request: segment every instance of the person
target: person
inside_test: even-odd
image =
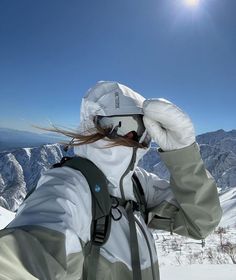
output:
[[[138,207],[132,209],[135,234],[131,234],[131,222],[126,205],[121,203],[112,208],[112,216],[109,237],[100,249],[96,264],[86,268],[89,271],[93,271],[93,277],[98,280],[159,279],[158,260],[154,240],[150,229],[165,230],[196,239],[204,239],[218,224],[222,214],[215,182],[204,166],[195,137],[193,125],[189,117],[175,105],[164,99],[146,99],[128,87],[117,82],[103,81],[90,88],[82,101],[80,123],[78,132],[64,132],[73,138],[71,145],[75,147],[76,154],[93,162],[105,176],[108,182],[107,187],[110,195],[134,205],[137,199],[134,193],[133,174],[136,174],[143,190],[146,203],[146,220]],[[81,172],[67,166],[53,168],[45,172],[40,179],[36,189],[20,207],[14,220],[0,233],[0,279],[30,280],[37,279],[43,280],[60,279],[90,279],[84,266],[85,246],[91,238],[92,208],[92,196],[88,182]],[[160,156],[170,172],[170,181],[165,180],[138,167],[138,162],[148,150],[151,139],[157,143]],[[119,214],[119,219],[114,219]]]

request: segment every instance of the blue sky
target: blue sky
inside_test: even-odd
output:
[[[192,7],[183,3],[187,0],[88,0],[81,1],[70,0],[0,0],[0,96],[1,100],[0,127],[4,127],[31,130],[30,124],[48,125],[49,120],[55,124],[75,128],[79,121],[80,101],[86,90],[100,80],[115,80],[127,85],[139,92],[147,98],[163,97],[175,103],[189,114],[195,125],[197,134],[222,128],[228,130],[236,128],[236,16],[236,0],[199,0],[199,6]]]

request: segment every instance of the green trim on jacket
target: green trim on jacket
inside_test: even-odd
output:
[[[3,280],[82,280],[82,270],[84,257],[82,252],[71,254],[67,257],[66,257],[64,249],[65,240],[63,234],[56,231],[47,229],[42,227],[36,227],[32,226],[25,229],[18,229],[2,230],[0,233],[0,279]],[[98,280],[118,280],[122,279],[127,280],[133,280],[133,273],[121,262],[111,263],[102,256],[100,255],[98,264],[97,277]],[[142,270],[142,279],[152,279],[152,270],[150,266],[149,268]],[[157,276],[159,280],[159,269],[157,261],[154,265]]]
[[[178,203],[179,207],[164,201],[159,205],[149,210],[149,227],[170,231],[172,231],[178,234],[196,239],[202,239],[212,232],[219,223],[222,215],[222,210],[220,206],[219,198],[216,185],[214,180],[204,167],[204,164],[200,155],[198,146],[195,142],[193,145],[183,149],[167,152],[161,152],[160,155],[169,170],[171,175],[170,182],[170,186]]]

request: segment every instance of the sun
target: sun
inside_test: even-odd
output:
[[[184,0],[185,4],[191,7],[195,7],[199,5],[200,0]]]

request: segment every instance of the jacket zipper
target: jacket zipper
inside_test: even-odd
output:
[[[120,186],[121,196],[122,200],[126,201],[125,197],[124,190],[123,182],[124,178],[130,171],[134,169],[134,167],[136,160],[136,156],[137,148],[135,148],[137,147],[133,148],[133,152],[132,155],[131,160],[126,170],[122,176],[120,180]]]

